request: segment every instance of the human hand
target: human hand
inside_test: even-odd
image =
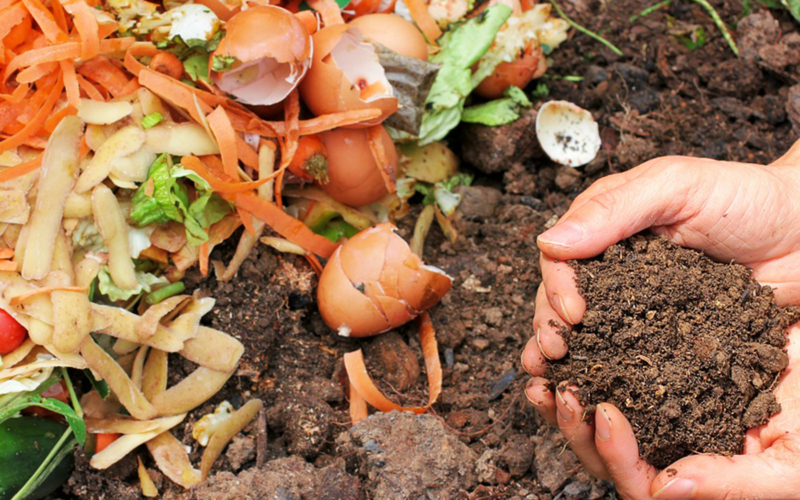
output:
[[[578,197],[556,226],[539,237],[543,282],[537,294],[533,336],[522,355],[523,366],[534,376],[526,391],[529,399],[551,423],[558,424],[588,471],[597,476],[616,480],[619,492],[627,499],[651,498],[651,492],[661,498],[732,498],[732,493],[765,498],[792,498],[800,485],[772,476],[779,471],[792,479],[798,476],[800,457],[800,383],[791,368],[798,365],[800,339],[794,330],[795,345],[790,347],[790,366],[776,393],[785,409],[766,426],[749,432],[744,455],[733,458],[701,456],[684,458],[662,474],[640,460],[637,446],[628,422],[612,405],[599,405],[594,424],[583,422],[581,406],[569,390],[555,396],[544,387],[545,358],[558,359],[566,355],[567,347],[550,322],[571,325],[581,321],[586,305],[576,289],[573,270],[559,261],[592,257],[618,241],[647,228],[666,235],[680,245],[700,249],[721,260],[734,260],[754,269],[754,277],[763,284],[773,286],[779,304],[800,303],[800,215],[795,198],[800,182],[799,145],[770,167],[685,158],[665,158],[651,161],[633,170],[601,179]],[[695,481],[690,489],[682,479]],[[778,487],[787,489],[769,495]],[[671,489],[685,487],[683,492]]]

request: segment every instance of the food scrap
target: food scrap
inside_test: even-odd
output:
[[[226,402],[194,424],[193,435],[205,449],[198,470],[175,434],[190,413],[214,396],[235,372],[245,347],[238,339],[201,323],[216,299],[187,291],[183,278],[193,268],[230,281],[259,240],[280,252],[302,255],[319,275],[318,302],[324,321],[343,336],[372,336],[417,319],[430,385],[429,405],[406,409],[423,413],[441,392],[441,372],[432,321],[427,313],[451,287],[451,278],[419,258],[434,217],[449,239],[458,237],[453,221],[461,198],[452,189],[472,182],[442,139],[462,120],[479,121],[487,114],[503,116],[490,124],[508,123],[531,105],[521,88],[547,70],[544,54],[566,39],[566,24],[550,15],[550,7],[509,0],[453,9],[416,0],[381,3],[354,0],[344,8],[330,0],[268,3],[238,0],[152,3],[141,0],[9,0],[0,7],[0,68],[0,344],[0,433],[51,425],[36,417],[17,418],[18,411],[32,407],[55,418],[48,435],[61,436],[29,456],[17,475],[0,480],[0,499],[15,487],[16,498],[54,491],[72,467],[72,449],[79,446],[91,454],[90,466],[105,470],[144,444],[158,470],[185,489],[205,480],[225,446],[261,412],[263,403],[255,398],[234,407]],[[368,403],[382,411],[397,408],[370,382],[360,350],[345,355],[354,422],[366,417]],[[410,213],[410,200],[418,194],[425,206],[410,248],[391,223]],[[214,249],[241,229],[236,253],[228,264],[210,258]],[[167,360],[180,356],[196,370],[174,383]],[[151,498],[159,492],[138,455],[142,494]],[[498,99],[464,109],[467,99]]]

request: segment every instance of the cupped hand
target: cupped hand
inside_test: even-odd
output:
[[[539,237],[543,281],[537,293],[533,335],[522,354],[523,367],[533,376],[526,389],[526,396],[548,421],[559,426],[588,471],[596,476],[614,480],[621,495],[627,499],[662,498],[728,499],[733,498],[800,498],[800,328],[792,328],[789,349],[790,364],[775,392],[784,409],[766,425],[748,432],[743,455],[733,457],[695,456],[684,458],[661,473],[641,460],[629,422],[610,404],[600,404],[592,422],[584,421],[582,408],[568,387],[552,392],[543,378],[547,359],[559,359],[567,353],[567,346],[556,330],[581,322],[586,306],[576,288],[574,271],[562,261],[596,256],[615,243],[647,228],[664,235],[680,245],[698,249],[721,261],[735,261],[753,269],[756,280],[773,288],[779,305],[800,304],[800,142],[770,167],[681,157],[659,158],[626,172],[602,178],[579,196],[558,223]]]

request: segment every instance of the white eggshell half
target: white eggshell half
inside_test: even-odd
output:
[[[568,101],[549,101],[541,106],[538,112],[536,120],[536,135],[543,150],[554,162],[571,167],[577,167],[587,164],[595,158],[601,146],[601,141],[598,124],[594,120],[590,112]]]

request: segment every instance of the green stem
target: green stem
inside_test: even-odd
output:
[[[178,281],[150,293],[145,298],[146,302],[151,305],[154,305],[168,298],[178,294],[185,290],[185,286],[182,281]]]
[[[631,16],[628,22],[633,23],[638,19],[646,16],[654,12],[671,4],[672,0],[665,0],[646,8],[639,13]]]
[[[739,51],[735,41],[733,39],[726,25],[722,20],[712,5],[706,0],[691,0],[704,8],[709,14],[727,42],[731,50],[738,57],[739,55]]]
[[[83,415],[82,408],[80,404],[73,385],[69,376],[66,368],[62,367],[61,369],[64,380],[67,387],[74,410],[78,417],[82,419]]]
[[[72,431],[69,427],[64,433],[56,444],[51,450],[45,459],[25,484],[10,500],[22,500],[30,494],[33,487],[38,481],[40,475],[44,472],[55,457],[55,456],[59,454],[63,445],[72,434]]]
[[[578,24],[565,14],[554,0],[549,0],[561,18],[578,31],[587,35],[608,47],[613,52],[618,56],[622,56],[624,55],[622,51],[610,42],[601,36]]]

